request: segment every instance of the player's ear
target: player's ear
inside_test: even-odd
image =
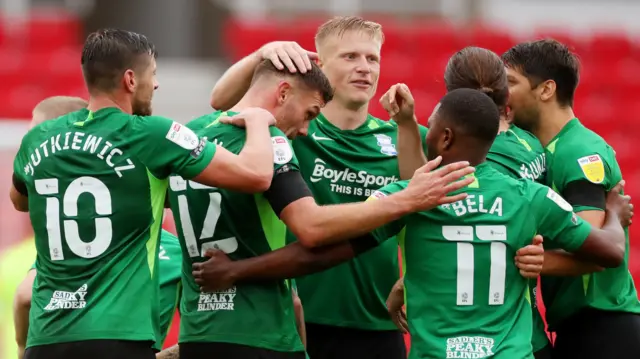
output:
[[[454,133],[450,128],[446,128],[443,130],[442,141],[441,139],[442,146],[442,150],[449,150],[453,144],[454,138]]]
[[[132,94],[135,90],[136,86],[136,80],[134,71],[131,69],[127,69],[124,74],[123,79],[124,85],[127,91],[131,92]]]
[[[286,101],[289,96],[291,96],[292,88],[290,83],[286,81],[281,81],[279,85],[278,84],[277,99],[277,105],[281,105]]]
[[[556,89],[556,85],[555,81],[551,80],[548,80],[539,85],[540,93],[540,99],[543,101],[547,101],[551,99],[555,95]]]

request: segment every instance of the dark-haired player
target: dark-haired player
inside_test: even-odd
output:
[[[259,107],[269,110],[277,120],[277,126],[270,128],[273,147],[273,163],[275,174],[270,187],[265,193],[253,195],[203,186],[176,176],[171,178],[170,200],[183,250],[185,266],[204,261],[208,249],[220,249],[236,260],[255,257],[284,246],[286,229],[292,231],[304,246],[313,247],[364,234],[409,212],[455,201],[456,197],[441,197],[464,186],[471,180],[457,180],[473,171],[463,162],[429,173],[418,172],[413,188],[379,203],[359,203],[318,207],[299,171],[299,164],[289,141],[299,135],[306,135],[309,123],[332,98],[333,92],[328,80],[316,63],[305,74],[280,71],[268,60],[264,60],[255,70],[252,83],[245,96],[227,112],[218,111],[190,122],[188,126],[198,134],[236,153],[244,145],[244,129],[222,123],[232,121],[236,113],[250,107]],[[185,274],[183,278],[184,289],[181,310],[180,355],[183,359],[209,358],[214,353],[221,357],[250,359],[269,358],[305,358],[304,351],[295,323],[290,284],[283,280],[259,284],[238,284],[220,291],[203,291],[191,275]],[[220,120],[220,116],[230,116],[231,120]]]
[[[510,92],[509,105],[513,112],[515,123],[533,133],[545,147],[547,167],[546,184],[554,189],[570,203],[577,214],[595,227],[601,227],[605,220],[605,196],[622,177],[613,149],[600,136],[583,126],[573,112],[574,94],[579,81],[579,63],[577,57],[564,45],[554,40],[541,40],[516,45],[501,56],[507,67]],[[554,356],[561,358],[623,358],[640,357],[640,304],[628,266],[628,253],[622,265],[610,269],[594,268],[592,273],[570,278],[542,277],[542,293],[547,310],[546,315],[550,330],[556,332],[557,338],[554,347]],[[565,271],[574,271],[572,266]]]
[[[152,343],[156,340],[158,275],[158,244],[164,200],[169,175],[173,173],[208,184],[255,192],[267,188],[272,178],[271,146],[267,128],[274,118],[265,111],[246,116],[248,141],[243,153],[235,155],[195,136],[191,130],[169,119],[150,115],[152,94],[158,85],[155,79],[155,47],[145,36],[131,32],[108,29],[89,34],[83,49],[81,63],[90,98],[88,108],[42,123],[29,131],[24,137],[15,159],[11,198],[17,210],[29,212],[35,235],[37,276],[34,284],[26,358],[154,358]]]
[[[618,211],[623,216],[628,209],[627,198],[613,194],[608,201],[607,222],[604,229],[596,229],[574,215],[569,205],[550,188],[530,181],[513,179],[498,172],[485,162],[486,155],[497,133],[500,113],[489,97],[475,89],[457,89],[444,96],[438,109],[430,120],[431,127],[427,140],[430,158],[441,155],[444,163],[466,160],[477,165],[474,181],[463,189],[470,195],[466,199],[430,210],[407,215],[357,240],[309,251],[297,242],[258,257],[231,262],[218,251],[213,259],[200,266],[202,280],[216,286],[229,279],[239,281],[265,279],[304,274],[349,258],[354,255],[355,248],[364,249],[397,234],[405,259],[409,322],[412,339],[410,358],[434,357],[517,358],[531,358],[531,308],[527,292],[528,283],[511,259],[518,249],[530,243],[534,234],[539,233],[566,249],[581,254],[604,266],[617,266],[624,258],[624,232],[620,224]],[[370,197],[373,202],[383,201],[411,187],[410,181],[403,181],[388,185]]]
[[[491,98],[500,112],[500,122],[497,136],[487,154],[487,163],[496,170],[512,178],[523,178],[542,183],[545,170],[544,149],[536,137],[512,124],[507,114],[508,82],[503,62],[498,55],[489,50],[476,47],[466,47],[452,56],[447,64],[444,75],[444,82],[447,91],[463,88],[479,89]],[[406,179],[417,168],[427,162],[421,150],[412,109],[405,110],[413,100],[407,86],[400,84],[392,87],[381,99],[382,103],[399,125],[399,137],[405,145],[399,146],[399,160],[401,176]],[[549,340],[546,334],[544,324],[536,305],[537,274],[530,284],[530,294],[532,298],[534,330],[532,340],[533,349],[536,359],[550,358]],[[387,303],[391,314],[396,321],[406,315],[401,308],[405,297],[398,292],[403,289],[401,278],[394,288],[396,293],[391,293]]]

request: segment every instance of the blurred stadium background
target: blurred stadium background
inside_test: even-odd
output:
[[[403,82],[409,85],[416,97],[418,117],[424,123],[443,91],[442,74],[447,59],[455,51],[467,45],[486,47],[500,54],[516,42],[546,37],[553,37],[570,45],[582,60],[582,78],[576,98],[575,111],[582,122],[601,135],[616,149],[628,192],[640,199],[640,170],[636,148],[640,134],[640,51],[640,2],[633,0],[395,0],[180,0],[0,0],[0,170],[0,188],[9,189],[13,157],[26,130],[32,107],[43,98],[53,95],[86,96],[79,64],[82,41],[88,33],[102,27],[118,27],[143,33],[149,36],[159,49],[158,74],[160,85],[154,100],[154,112],[183,122],[210,111],[208,100],[210,89],[228,65],[272,40],[295,40],[308,49],[313,49],[313,38],[316,27],[330,16],[358,14],[382,23],[386,37],[378,95],[382,95],[391,84]],[[29,219],[26,215],[15,212],[7,195],[0,196],[0,359],[14,359],[2,354],[7,340],[8,311],[11,304],[10,293],[25,273],[13,265],[18,261],[28,268],[31,264],[31,254],[23,256],[9,250],[31,236]],[[636,279],[640,278],[640,231],[631,231],[631,270]],[[385,113],[375,98],[369,110],[375,115],[385,119]],[[167,344],[175,343],[175,329]]]

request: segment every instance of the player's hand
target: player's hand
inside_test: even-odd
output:
[[[247,123],[254,122],[262,121],[266,122],[270,126],[275,125],[276,121],[275,117],[268,111],[262,108],[255,107],[251,107],[241,111],[237,114],[232,116],[221,116],[218,120],[222,123],[231,124],[238,127],[246,127]]]
[[[462,193],[451,196],[446,196],[450,193],[465,187],[474,182],[475,177],[462,178],[474,172],[475,168],[469,166],[469,162],[464,161],[452,163],[442,167],[438,168],[442,160],[441,155],[435,159],[430,161],[422,167],[415,171],[413,176],[406,189],[397,193],[403,195],[405,200],[410,204],[410,212],[414,212],[433,209],[439,205],[456,202],[467,197],[467,193]]]
[[[303,49],[298,43],[290,41],[277,41],[266,44],[257,51],[257,55],[264,60],[269,59],[277,69],[282,70],[286,68],[292,73],[299,71],[304,74],[311,69],[311,61],[316,61],[318,57],[317,53]]]
[[[196,282],[200,287],[201,291],[208,292],[226,290],[232,287],[235,282],[235,278],[233,274],[232,267],[233,262],[229,258],[223,251],[216,249],[208,249],[204,255],[208,260],[198,263],[194,263],[192,266],[192,274]]]
[[[619,194],[624,190],[625,181],[621,180],[615,187],[611,189],[607,195],[606,208],[609,211],[615,212],[618,216],[623,227],[627,227],[632,224],[632,220],[634,213],[634,208],[631,202],[631,196]]]
[[[404,287],[403,278],[400,278],[393,287],[387,299],[386,304],[387,308],[392,320],[399,330],[404,334],[408,333],[408,327],[406,313],[403,308],[404,304]]]
[[[380,102],[391,118],[398,123],[415,120],[415,104],[414,99],[407,85],[400,83],[394,85],[381,97]]]
[[[515,262],[520,271],[520,273],[523,277],[533,279],[537,278],[542,270],[544,259],[543,237],[540,235],[536,235],[533,240],[532,244],[519,249],[516,253]]]

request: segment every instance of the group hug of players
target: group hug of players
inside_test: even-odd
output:
[[[215,86],[210,103],[216,110],[184,125],[152,114],[151,99],[156,88],[156,49],[145,36],[122,30],[101,30],[90,35],[84,46],[81,65],[91,99],[49,98],[36,107],[32,124],[15,158],[11,198],[17,210],[30,213],[38,256],[19,292],[28,291],[29,302],[17,305],[16,326],[20,355],[28,359],[119,358],[225,358],[398,359],[407,357],[402,331],[411,333],[410,358],[607,358],[640,358],[640,305],[628,267],[628,226],[634,213],[612,148],[598,135],[584,127],[572,112],[573,98],[579,80],[577,59],[564,45],[550,39],[518,44],[500,57],[489,50],[468,46],[452,56],[443,75],[447,91],[430,116],[428,132],[414,117],[414,101],[406,84],[393,85],[380,101],[392,119],[383,121],[366,113],[380,74],[381,25],[355,17],[338,17],[320,26],[316,36],[317,54],[290,42],[271,42],[231,67]],[[181,315],[179,346],[159,351],[176,307]],[[535,302],[539,274],[547,321],[557,340],[551,346]],[[164,207],[172,208],[179,239],[161,230]],[[399,278],[398,245],[401,251],[403,276]]]

